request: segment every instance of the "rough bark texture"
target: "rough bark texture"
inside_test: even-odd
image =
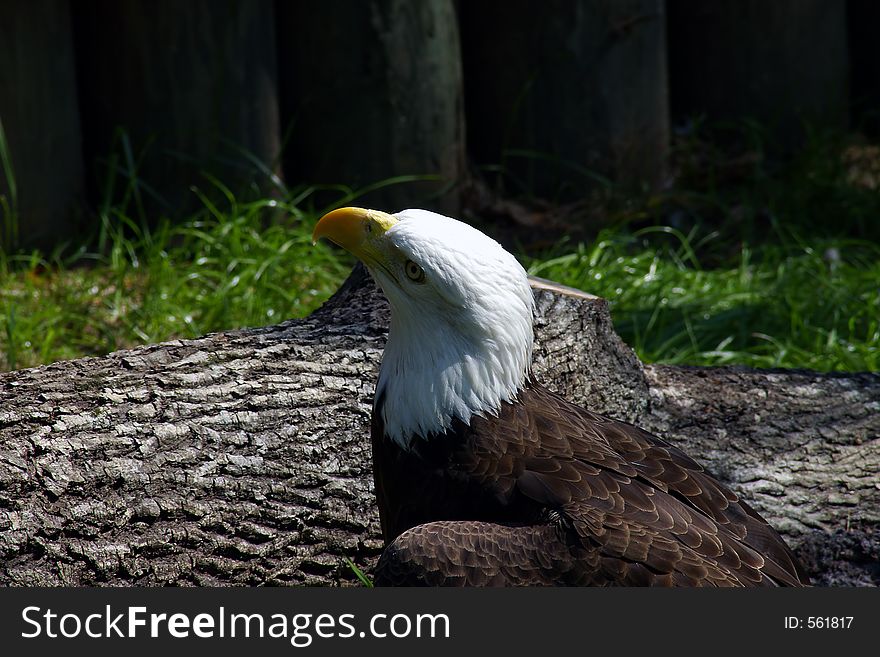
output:
[[[880,378],[877,374],[827,374],[790,370],[758,371],[741,368],[692,368],[648,365],[645,369],[650,391],[650,412],[639,421],[643,427],[666,436],[730,485],[767,518],[792,544],[818,584],[880,585]]]
[[[0,579],[1,584],[338,584],[356,581],[344,559],[351,558],[369,573],[381,548],[373,496],[368,431],[371,398],[385,337],[388,308],[360,269],[325,307],[306,319],[263,328],[217,334],[0,375]],[[658,431],[699,458],[769,517],[798,549],[821,583],[878,584],[878,527],[880,519],[880,376],[642,366],[613,331],[606,301],[535,280],[538,309],[535,375],[572,399]]]

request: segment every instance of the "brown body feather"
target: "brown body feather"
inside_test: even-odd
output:
[[[411,450],[404,450],[386,437],[379,413],[374,411],[372,433],[376,490],[386,548],[375,577],[378,585],[530,585],[803,586],[809,581],[782,538],[756,513],[681,451],[640,428],[587,411],[534,384],[521,389],[517,401],[503,404],[497,417],[473,417],[469,426],[459,421],[446,434],[414,439]]]

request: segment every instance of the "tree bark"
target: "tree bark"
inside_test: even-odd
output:
[[[794,546],[817,584],[880,586],[880,378],[877,373],[823,374],[809,371],[647,366],[645,370],[650,392],[650,411],[639,424],[681,447],[747,500]]]
[[[0,383],[0,585],[299,584],[330,585],[356,583],[348,558],[369,573],[382,547],[373,495],[368,426],[372,393],[385,338],[389,309],[360,267],[334,297],[311,317],[268,327],[221,333],[4,374]],[[640,424],[684,447],[771,519],[803,556],[820,583],[878,584],[876,529],[880,523],[880,376],[643,366],[613,332],[607,301],[536,279],[533,284],[537,302],[535,376],[577,402]]]

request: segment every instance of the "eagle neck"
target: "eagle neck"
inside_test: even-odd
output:
[[[496,416],[503,403],[514,400],[527,381],[532,349],[532,331],[531,316],[489,326],[477,324],[478,330],[468,331],[446,318],[435,315],[400,312],[392,305],[392,321],[380,371],[374,411],[381,414],[386,436],[404,449],[410,450],[417,441],[442,439],[457,420],[468,426],[474,416]]]

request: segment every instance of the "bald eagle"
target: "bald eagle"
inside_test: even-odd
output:
[[[312,239],[327,238],[361,259],[392,305],[391,324],[375,393],[371,430],[375,486],[385,546],[374,577],[377,585],[481,586],[560,585],[627,586],[804,586],[809,580],[787,545],[762,517],[679,449],[642,429],[577,406],[538,384],[531,375],[534,301],[527,275],[515,258],[488,236],[460,221],[423,210],[404,210],[394,215],[361,208],[340,208],[320,218]]]

